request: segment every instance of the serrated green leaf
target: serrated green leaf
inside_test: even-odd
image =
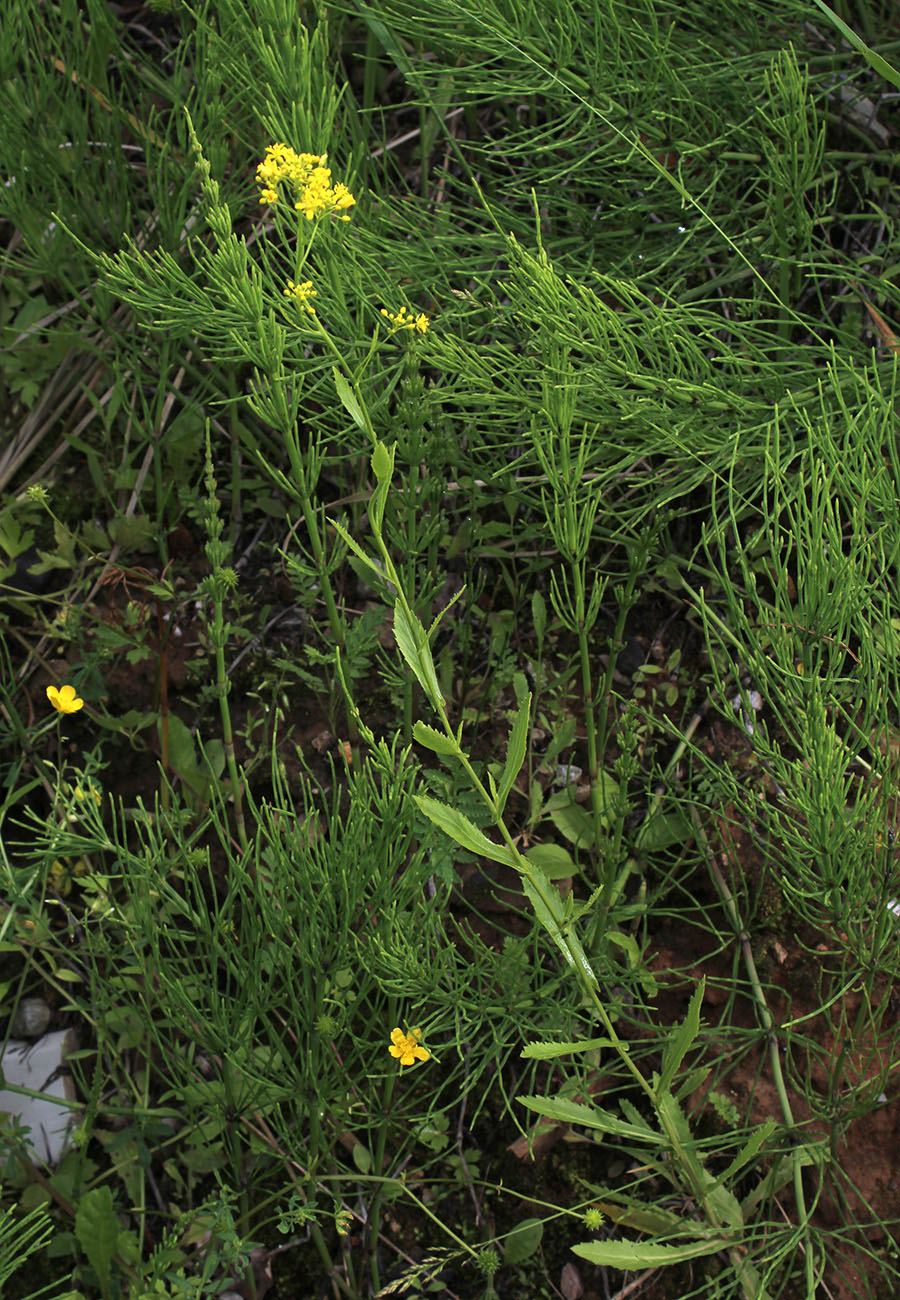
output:
[[[422,688],[435,707],[443,702],[430,648],[422,625],[415,613],[407,611],[398,598],[394,607],[394,632],[399,650]]]
[[[328,521],[355,556],[383,581],[385,576],[383,571],[379,566],[358,544],[351,536],[345,527],[338,521],[333,518]]]
[[[502,812],[511,789],[523,763],[526,754],[530,715],[531,693],[529,692],[522,700],[512,727],[508,743],[506,760],[499,786],[498,800],[500,813]]]
[[[565,913],[562,901],[556,889],[543,880],[536,882],[523,875],[521,878],[523,891],[529,899],[539,921],[559,948],[568,964],[580,966],[592,983],[597,983],[596,976],[584,952],[581,944],[574,932],[564,932]]]
[[[677,843],[684,843],[691,835],[690,823],[679,809],[667,813],[657,810],[640,827],[635,842],[635,851],[642,854],[658,852]]]
[[[794,1178],[794,1160],[799,1161],[801,1167],[822,1164],[828,1158],[823,1145],[820,1149],[810,1144],[794,1149],[789,1157],[785,1157],[777,1161],[770,1170],[766,1172],[756,1185],[742,1200],[741,1207],[745,1221],[749,1220],[758,1205],[764,1201],[768,1201]]]
[[[683,1022],[678,1026],[673,1026],[668,1035],[663,1050],[660,1078],[660,1087],[664,1092],[670,1089],[676,1074],[686,1054],[696,1039],[700,1025],[700,1011],[705,989],[705,979],[702,979],[691,999]]]
[[[601,1038],[563,1042],[535,1042],[527,1044],[522,1050],[520,1054],[523,1058],[530,1059],[544,1060],[553,1059],[560,1056],[602,1049],[613,1045],[611,1039]]]
[[[747,1141],[716,1181],[716,1184],[726,1184],[747,1164],[754,1158],[776,1128],[776,1121],[770,1117],[757,1127],[751,1134]]]
[[[659,1115],[668,1122],[669,1131],[673,1133],[678,1142],[685,1148],[685,1152],[690,1154],[693,1150],[694,1142],[688,1121],[681,1107],[672,1094],[668,1090],[657,1089],[656,1107]],[[702,1178],[702,1167],[697,1156],[692,1154],[692,1165],[698,1173],[698,1177]]]
[[[679,1244],[615,1241],[580,1243],[570,1247],[575,1254],[600,1267],[610,1267],[622,1270],[633,1270],[670,1265],[711,1254],[727,1249],[728,1243],[722,1239],[714,1239],[710,1241],[693,1241]]]
[[[110,1268],[115,1255],[117,1238],[120,1226],[114,1207],[111,1189],[106,1185],[90,1190],[81,1196],[75,1219],[75,1235],[97,1277],[103,1297],[111,1296],[111,1283]]]
[[[177,714],[170,711],[168,715],[168,759],[172,770],[182,777],[189,777],[197,773],[197,759],[194,738],[190,730]],[[158,731],[162,733],[162,719],[158,724]]]
[[[715,1213],[718,1221],[735,1230],[741,1230],[744,1225],[743,1213],[739,1202],[732,1192],[725,1186],[712,1184],[707,1193],[708,1204]],[[707,1172],[707,1178],[712,1181],[711,1176]]]
[[[520,1262],[530,1257],[539,1247],[543,1233],[543,1221],[536,1218],[528,1218],[519,1222],[506,1237],[504,1243],[503,1259],[505,1264],[512,1264]]]
[[[536,916],[541,924],[560,949],[569,965],[574,965],[574,957],[562,932],[564,916],[562,902],[557,893],[546,888],[542,890],[533,882],[523,876],[522,881],[523,890],[530,901]]]
[[[508,848],[496,844],[492,841],[462,813],[427,796],[417,795],[413,798],[421,811],[453,840],[472,853],[511,866],[516,865]]]
[[[457,741],[418,719],[413,728],[413,735],[416,741],[433,752],[446,755],[458,755],[462,752]]]
[[[633,935],[617,930],[608,930],[604,936],[607,941],[619,947],[625,952],[629,970],[633,971],[639,969],[641,957],[640,949]]]
[[[599,1107],[562,1098],[547,1098],[531,1096],[519,1096],[516,1101],[541,1115],[556,1122],[575,1124],[621,1137],[644,1142],[660,1143],[660,1136],[648,1125],[638,1125],[625,1121],[613,1113]]]
[[[698,1066],[682,1077],[679,1087],[675,1095],[679,1102],[683,1101],[699,1088],[709,1075],[711,1066]]]
[[[607,1189],[591,1184],[585,1184],[586,1189],[599,1198],[593,1204],[607,1218],[613,1222],[638,1232],[654,1235],[666,1234],[670,1235],[683,1229],[683,1219],[673,1212],[659,1206],[633,1204],[627,1205],[605,1200],[603,1196]]]

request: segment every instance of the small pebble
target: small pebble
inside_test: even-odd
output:
[[[17,1008],[11,1024],[10,1033],[12,1038],[37,1038],[44,1034],[49,1024],[51,1016],[51,1009],[44,999],[37,997],[29,997],[21,1000]]]

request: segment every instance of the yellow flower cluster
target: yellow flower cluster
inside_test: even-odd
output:
[[[420,1029],[415,1028],[405,1035],[400,1028],[394,1028],[391,1033],[391,1044],[388,1049],[392,1057],[399,1059],[400,1066],[412,1066],[416,1060],[427,1061],[432,1054],[420,1044],[423,1036]]]
[[[391,322],[396,329],[408,329],[423,334],[428,330],[429,326],[428,318],[424,313],[412,314],[406,306],[402,306],[397,314],[390,312],[386,308],[381,308],[381,315]]]
[[[345,210],[355,205],[355,196],[341,183],[333,186],[331,182],[331,169],[326,166],[327,155],[299,154],[283,143],[277,143],[268,147],[264,160],[257,167],[256,179],[261,188],[260,201],[263,205],[276,203],[280,197],[280,187],[285,184],[294,195],[296,209],[309,220],[332,210],[340,215],[340,220],[350,220]]]
[[[296,284],[293,280],[288,280],[287,286],[283,291],[284,295],[293,299],[310,314],[315,315],[316,311],[309,301],[312,297],[316,296],[317,292],[311,280]]]

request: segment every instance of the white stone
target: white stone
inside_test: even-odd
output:
[[[76,1113],[74,1108],[63,1103],[75,1100],[74,1088],[70,1077],[64,1067],[66,1055],[77,1047],[77,1036],[73,1030],[49,1033],[33,1042],[9,1040],[0,1057],[4,1084],[25,1088],[43,1095],[32,1097],[10,1091],[7,1085],[0,1093],[0,1111],[18,1117],[21,1125],[30,1130],[30,1142],[36,1161],[55,1166],[67,1148]]]

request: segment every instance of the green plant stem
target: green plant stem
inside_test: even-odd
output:
[[[604,828],[605,796],[599,780],[600,754],[594,704],[588,635],[590,630],[587,623],[583,561],[574,561],[571,566],[575,595],[575,610],[576,632],[578,640],[583,710],[584,712],[595,846],[601,843]],[[608,894],[609,882],[604,880],[604,895]]]
[[[381,1287],[377,1248],[379,1227],[386,1183],[378,1182],[370,1209],[367,1229],[370,1276],[374,1294],[378,1293]],[[380,1177],[385,1177],[384,1163],[386,1150],[388,1126],[387,1120],[397,1080],[396,1074],[392,1073],[386,1079],[381,1110],[382,1119],[378,1126],[373,1162],[374,1169]],[[394,998],[389,1001],[388,1020],[390,1024],[396,1024],[398,1011]]]
[[[226,591],[237,581],[234,571],[224,568],[225,548],[221,538],[223,527],[218,510],[218,501],[207,425],[207,472],[206,476],[207,496],[207,508],[206,523],[208,538],[205,550],[213,572],[206,583],[206,590],[211,600],[213,615],[210,627],[210,639],[213,646],[216,668],[215,690],[219,700],[223,734],[223,745],[230,778],[238,837],[242,850],[247,851],[249,844],[243,815],[242,785],[236,763],[231,716],[228,701],[229,684],[225,664],[225,652],[227,633],[224,616],[224,600]]]
[[[407,509],[406,513],[407,531],[407,580],[412,590],[415,577],[416,557],[418,549],[417,524],[418,464],[415,460],[410,462],[407,483]],[[415,704],[415,680],[411,671],[407,670],[406,680],[404,684],[403,709],[404,743],[409,744],[412,738],[412,729]]]
[[[229,516],[229,536],[233,548],[236,544],[242,520],[240,424],[237,400],[237,384],[235,372],[230,369],[227,374],[230,402],[230,418],[229,422],[231,461],[231,496]]]
[[[300,505],[313,559],[313,563],[328,622],[334,647],[340,652],[346,650],[346,630],[344,618],[338,607],[331,581],[325,544],[313,495],[321,468],[323,453],[318,443],[312,442],[304,455],[285,411],[284,441],[289,457],[293,478],[284,482]],[[351,710],[346,708],[346,717],[349,743],[355,746],[358,742],[356,723]]]
[[[734,899],[711,850],[695,808],[692,812],[695,835],[704,852],[708,867],[733,930],[740,943],[743,958],[761,1023],[766,1035],[771,1069],[785,1125],[794,1133],[796,1127],[781,1065],[778,1040],[773,1018],[767,1004],[756,966],[749,935],[742,923]],[[795,1148],[792,1154],[794,1190],[801,1230],[805,1227],[809,1218],[803,1184],[799,1149]],[[809,1248],[804,1251],[804,1263],[808,1296],[814,1295],[815,1284],[813,1251]]]
[[[160,761],[163,776],[160,791],[162,809],[167,815],[170,810],[169,759],[169,716],[168,693],[168,642],[169,630],[164,624],[162,607],[158,597],[156,601],[157,625],[157,636],[159,649],[158,670]]]
[[[219,700],[223,734],[223,743],[232,791],[237,831],[241,848],[246,851],[249,845],[243,813],[242,784],[237,767],[228,695],[229,684],[227,678],[225,664],[225,634],[222,598],[218,596],[213,599],[214,618],[213,629],[213,639],[216,667],[216,690]]]

